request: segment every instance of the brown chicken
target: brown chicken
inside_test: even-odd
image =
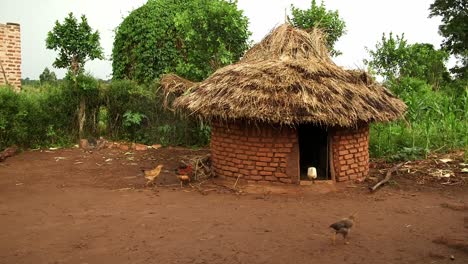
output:
[[[147,187],[150,183],[153,184],[154,184],[154,182],[158,177],[159,176],[161,171],[163,167],[163,165],[159,165],[155,168],[150,170],[143,170],[145,177],[148,181],[147,180],[146,185]]]
[[[184,183],[189,183],[191,180],[189,176],[187,175],[178,175],[177,177],[180,181],[180,185],[182,189],[183,182]]]
[[[179,179],[181,187],[182,188],[183,183],[188,183],[192,180],[191,179],[190,177],[193,171],[192,166],[191,164],[185,165],[186,164],[179,166],[175,171],[176,174],[178,179]]]
[[[189,175],[190,177],[191,173],[192,175],[193,169],[191,164],[187,165],[182,165],[180,166],[175,170],[176,174],[181,175]]]
[[[336,242],[336,234],[341,234],[343,237],[345,245],[350,243],[346,240],[355,222],[355,214],[354,214],[349,217],[341,220],[330,225],[330,228],[333,228],[335,232],[334,231],[333,238],[333,244],[337,243]]]

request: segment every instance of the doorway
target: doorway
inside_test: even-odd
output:
[[[331,180],[329,169],[328,140],[328,132],[322,128],[312,124],[303,124],[298,127],[299,149],[300,181],[308,181],[307,172],[309,167],[315,167],[317,172],[317,180]]]

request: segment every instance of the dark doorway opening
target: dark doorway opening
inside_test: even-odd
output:
[[[309,180],[307,173],[309,167],[315,167],[317,172],[317,180],[330,180],[329,164],[328,157],[328,134],[326,130],[317,126],[310,124],[303,124],[298,127],[300,160],[300,180]]]

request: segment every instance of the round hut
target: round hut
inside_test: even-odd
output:
[[[211,151],[212,165],[215,175],[258,182],[276,182],[297,184],[308,179],[307,170],[314,166],[318,180],[346,181],[362,179],[369,174],[369,123],[391,121],[403,115],[406,109],[405,104],[382,86],[374,82],[365,72],[346,70],[334,64],[324,44],[322,34],[317,30],[306,32],[286,24],[276,28],[259,43],[253,46],[239,62],[219,69],[202,82],[194,83],[173,75],[165,75],[161,80],[164,90],[178,95],[171,106],[177,109],[182,109],[211,122]]]

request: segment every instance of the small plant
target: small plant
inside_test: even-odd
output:
[[[131,111],[128,111],[123,114],[124,119],[123,124],[126,128],[127,127],[137,126],[141,124],[143,119],[147,117],[143,114],[139,113],[135,113]]]
[[[168,125],[161,125],[163,126],[159,126],[157,129],[159,135],[160,143],[165,146],[169,145],[172,134],[172,127]]]
[[[98,129],[98,134],[100,135],[105,134],[108,130],[107,123],[108,125],[109,120],[109,116],[108,112],[106,108],[101,106],[98,111],[98,125],[97,123]]]
[[[402,150],[390,156],[390,160],[393,161],[411,160],[415,160],[419,158],[422,158],[427,152],[424,148],[414,147],[410,148],[404,147]]]
[[[57,136],[57,134],[54,128],[54,125],[49,125],[47,128],[46,132],[46,136],[51,139],[51,144],[55,144],[55,139]]]

